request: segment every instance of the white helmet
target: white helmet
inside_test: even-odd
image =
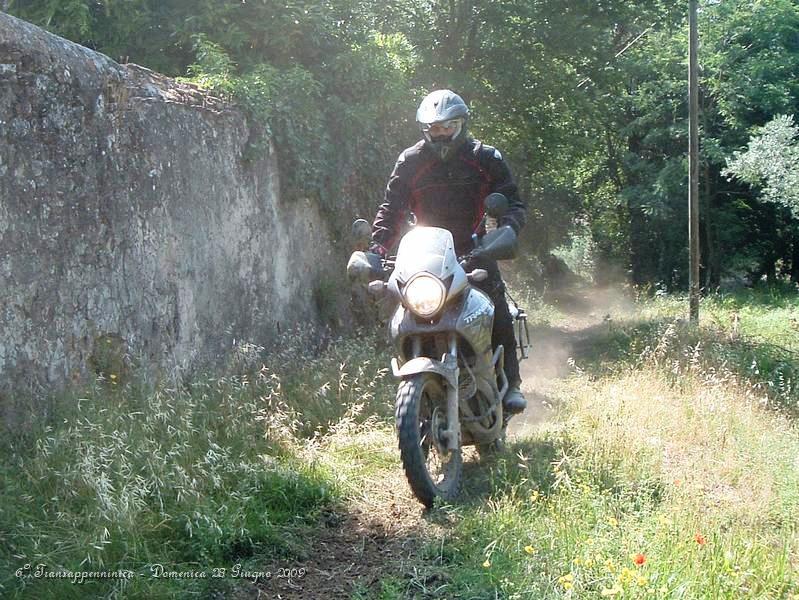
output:
[[[420,127],[424,136],[426,146],[443,160],[447,160],[466,139],[466,123],[470,112],[462,97],[447,89],[434,91],[424,98],[417,111],[416,120]],[[447,130],[451,129],[452,133],[442,136],[433,137],[430,132],[432,125],[441,125]]]

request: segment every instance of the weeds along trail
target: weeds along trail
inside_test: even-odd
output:
[[[484,461],[467,452],[463,497],[424,515],[410,494],[398,462],[393,429],[384,420],[365,423],[344,419],[309,451],[313,461],[335,475],[346,499],[308,541],[312,576],[295,589],[284,589],[285,597],[422,598],[483,597],[532,598],[618,597],[633,598],[792,598],[798,593],[799,443],[792,419],[762,409],[765,390],[753,385],[729,362],[721,369],[712,341],[725,332],[692,332],[674,316],[679,312],[672,303],[636,304],[613,291],[579,288],[550,295],[534,322],[532,355],[523,365],[530,409],[512,423],[508,452]]]
[[[542,362],[537,373],[535,359],[527,363],[531,390],[555,408],[536,427],[518,430],[510,449],[516,452],[516,466],[504,465],[504,489],[496,486],[497,504],[480,510],[482,520],[501,527],[502,531],[479,539],[488,551],[472,554],[471,578],[462,585],[477,590],[480,573],[511,596],[551,598],[569,597],[696,598],[799,598],[799,431],[796,424],[795,366],[790,331],[799,312],[796,293],[757,293],[707,299],[703,303],[703,323],[697,329],[682,321],[683,301],[663,298],[634,305],[623,302],[587,318],[570,296],[558,312],[536,327]],[[515,575],[499,577],[499,571],[510,568]]]
[[[665,298],[633,303],[609,291],[579,288],[525,303],[531,317],[532,357],[523,363],[527,396],[546,408],[514,420],[506,452],[481,461],[469,450],[464,464],[464,492],[457,502],[424,514],[410,492],[401,469],[392,419],[395,382],[386,369],[389,351],[374,338],[332,340],[323,347],[311,347],[302,335],[291,335],[265,365],[257,348],[245,344],[236,351],[225,377],[196,377],[191,383],[151,387],[102,374],[92,388],[53,403],[54,413],[29,429],[1,439],[0,527],[7,543],[0,547],[0,596],[15,598],[148,597],[413,598],[780,598],[799,599],[799,434],[797,430],[793,324],[799,317],[797,293],[772,292],[704,300],[702,328],[683,323],[684,302]],[[139,574],[131,581],[96,580],[77,586],[68,581],[14,578],[15,569],[40,562],[57,567],[126,568]],[[252,573],[304,568],[302,578],[151,579],[147,574],[155,562],[180,570],[238,565]]]

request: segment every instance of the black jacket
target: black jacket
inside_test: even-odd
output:
[[[491,193],[500,192],[509,199],[509,208],[499,225],[509,225],[518,233],[526,221],[526,206],[519,197],[517,188],[507,164],[496,149],[477,140],[468,139],[448,161],[443,161],[424,148],[424,140],[401,152],[388,182],[383,203],[379,208],[372,227],[372,241],[387,251],[397,242],[409,210],[415,214],[419,225],[447,228],[453,235],[456,252],[460,257],[473,249],[472,236],[484,215],[484,198]]]

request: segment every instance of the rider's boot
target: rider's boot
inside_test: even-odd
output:
[[[503,399],[503,405],[505,410],[510,414],[518,414],[524,411],[527,406],[527,401],[521,391],[518,384],[509,387],[509,388]]]

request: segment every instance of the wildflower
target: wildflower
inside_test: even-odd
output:
[[[536,549],[532,546],[530,545],[528,545],[524,547],[524,550],[527,554],[532,555],[536,553]]]
[[[620,584],[627,584],[631,582],[634,576],[634,572],[628,568],[624,567],[619,575],[618,580]]]
[[[694,537],[695,542],[701,546],[706,544],[706,538],[700,533],[696,533]]]
[[[646,556],[642,553],[638,553],[634,555],[633,554],[632,559],[633,563],[639,566],[643,565],[646,561]]]
[[[607,518],[607,523],[612,527],[617,527],[618,523],[618,521],[615,517],[611,516]]]
[[[682,484],[682,480],[680,479],[674,479],[673,484],[678,487]]]
[[[638,575],[637,580],[636,579],[638,586],[643,587],[647,585],[648,581],[647,577],[642,575]]]
[[[673,520],[663,515],[660,515],[658,519],[659,523],[662,525],[666,526],[670,526],[673,524]]]
[[[574,564],[579,566],[581,563],[582,562],[580,558],[579,557],[575,557],[572,562]]]
[[[531,494],[530,498],[532,503],[534,503],[540,499],[541,495],[539,491],[538,490],[534,490]]]
[[[486,559],[482,565],[485,568],[490,568],[491,564],[490,560],[487,557]]]
[[[574,577],[572,573],[569,573],[565,575],[558,578],[558,582],[564,589],[568,590],[572,588],[573,586]]]
[[[110,377],[113,381],[114,380],[117,378],[117,375],[112,373],[111,375],[110,373]]]

